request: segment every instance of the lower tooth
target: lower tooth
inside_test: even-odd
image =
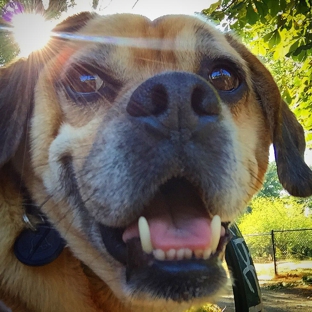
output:
[[[153,254],[154,256],[157,260],[161,260],[161,261],[165,260],[166,256],[165,252],[164,251],[160,249],[155,249],[157,250],[153,250]]]
[[[166,259],[171,260],[173,260],[175,258],[176,254],[176,250],[174,249],[170,249],[170,250],[166,252]]]
[[[201,249],[196,249],[198,250],[194,250],[194,254],[196,258],[202,258],[203,256],[203,252],[205,252]]]
[[[177,249],[176,257],[177,255],[177,260],[182,260],[184,257],[184,253],[185,255],[184,249],[179,249],[178,251]]]
[[[207,249],[205,249],[203,253],[203,259],[206,260],[210,257],[211,253],[211,248]]]
[[[187,248],[184,250],[184,257],[187,259],[191,259],[192,257],[192,250]]]

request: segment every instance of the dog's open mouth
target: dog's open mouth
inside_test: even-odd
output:
[[[179,301],[210,295],[218,289],[226,277],[220,266],[220,260],[223,256],[225,247],[230,237],[228,229],[228,223],[221,223],[220,217],[216,215],[212,217],[208,213],[200,196],[198,189],[184,178],[173,178],[160,187],[156,195],[145,208],[140,218],[130,224],[125,228],[115,228],[100,226],[103,241],[109,253],[117,260],[127,267],[127,282],[135,284],[135,289],[144,291],[147,286],[155,295]]]

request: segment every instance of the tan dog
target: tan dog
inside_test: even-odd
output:
[[[72,34],[72,40],[52,39],[45,50],[0,69],[0,299],[14,311],[50,312],[135,311],[182,311],[191,306],[214,300],[225,286],[227,278],[221,262],[228,237],[228,224],[241,213],[250,199],[261,186],[268,162],[269,146],[274,143],[279,176],[284,187],[294,196],[309,196],[312,192],[311,172],[302,159],[305,146],[302,128],[281,98],[277,87],[268,71],[245,47],[230,35],[223,34],[199,18],[183,16],[167,16],[151,21],[141,16],[127,15],[98,16],[85,13],[68,19],[54,30]],[[50,224],[68,243],[63,251],[60,247],[45,263],[33,262],[39,251],[49,249],[55,242],[39,231]],[[28,265],[21,262],[19,252],[23,255],[30,253]],[[27,226],[35,227],[38,231],[24,231]]]

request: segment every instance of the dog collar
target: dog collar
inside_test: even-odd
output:
[[[45,215],[40,211],[38,207],[28,200],[25,203],[24,208],[23,221],[25,224],[26,229],[23,230],[17,238],[14,244],[14,253],[17,259],[25,265],[34,266],[42,266],[53,262],[61,253],[65,245],[65,241],[61,237],[57,230],[49,223]],[[30,221],[29,217],[30,215],[38,217],[39,221],[36,225]]]

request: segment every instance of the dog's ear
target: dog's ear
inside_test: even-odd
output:
[[[31,57],[29,60],[21,59],[12,64],[7,67],[0,68],[0,147],[0,166],[8,160],[10,159],[17,149],[26,126],[26,122],[30,113],[33,99],[33,91],[37,75],[35,63],[31,66],[29,65],[31,62]]]
[[[304,161],[305,141],[303,128],[302,127],[281,97],[277,86],[273,78],[269,72],[259,60],[242,44],[229,34],[225,36],[231,45],[247,63],[251,73],[254,90],[261,104],[270,128],[271,138],[274,148],[279,179],[284,188],[293,196],[306,197],[312,195],[312,172]]]

